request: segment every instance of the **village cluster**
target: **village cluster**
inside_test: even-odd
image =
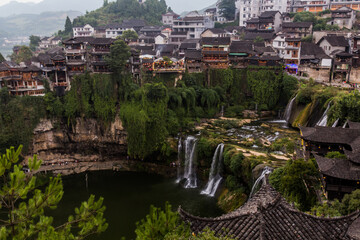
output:
[[[226,22],[218,8],[211,8],[200,14],[196,10],[182,17],[172,12],[162,15],[163,26],[148,26],[144,20],[131,19],[101,27],[93,27],[89,24],[73,27],[73,38],[65,39],[55,36],[42,38],[38,48],[36,56],[32,58],[30,63],[17,64],[7,61],[0,65],[0,87],[6,86],[13,95],[44,95],[43,78],[49,79],[51,88],[61,92],[69,90],[73,76],[88,71],[95,73],[110,73],[106,58],[114,41],[126,31],[135,31],[138,35],[138,40],[126,41],[131,48],[131,57],[127,66],[135,78],[140,78],[143,73],[157,74],[201,72],[208,69],[243,68],[250,66],[282,67],[291,74],[311,78],[321,82],[346,82],[356,86],[360,75],[359,46],[360,33],[354,29],[359,2],[294,1],[291,5],[289,1],[276,0],[266,1],[247,1],[241,0],[236,2],[240,26],[231,26],[224,28],[214,28],[216,22]],[[295,22],[290,11],[302,12],[307,11],[317,13],[328,9],[325,17],[332,20],[327,24],[335,24],[344,30],[338,31],[313,31],[313,22]],[[16,53],[20,50],[16,47],[12,50]],[[310,42],[303,39],[311,37]]]

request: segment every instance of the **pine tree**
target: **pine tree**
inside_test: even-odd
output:
[[[0,63],[4,61],[5,61],[5,59],[1,53],[0,54]]]
[[[67,16],[65,24],[65,28],[64,33],[67,34],[71,33],[72,31],[73,26],[71,21],[69,17]]]
[[[30,173],[26,174],[23,170],[22,164],[18,163],[22,148],[22,145],[15,151],[14,147],[7,149],[5,154],[0,155],[0,208],[3,213],[1,218],[0,227],[0,239],[83,239],[92,234],[104,232],[108,225],[103,216],[105,208],[103,205],[103,197],[96,201],[94,196],[92,195],[87,202],[83,202],[80,207],[75,209],[75,216],[69,216],[67,222],[59,226],[53,226],[53,218],[45,215],[45,209],[55,209],[60,201],[64,193],[62,182],[60,175],[56,177],[51,177],[47,187],[43,189],[39,189],[36,185],[36,175],[33,173],[40,168],[41,162],[36,155],[28,160],[28,165]]]

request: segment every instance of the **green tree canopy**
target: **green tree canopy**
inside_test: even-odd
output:
[[[10,54],[10,59],[15,62],[19,64],[21,62],[25,62],[30,60],[33,55],[32,51],[31,51],[30,47],[24,45],[22,46],[17,46],[21,48],[19,50],[16,54],[15,51],[11,56]]]
[[[220,11],[222,17],[224,17],[228,20],[234,20],[235,18],[236,7],[235,4],[235,0],[222,0],[220,3],[219,7]]]
[[[103,216],[105,208],[102,204],[103,198],[96,201],[93,195],[87,201],[82,203],[80,207],[75,209],[75,216],[69,216],[67,222],[58,226],[53,226],[53,218],[45,215],[44,210],[49,209],[55,209],[60,201],[64,193],[60,174],[56,177],[51,177],[46,188],[41,189],[36,186],[36,175],[31,174],[38,170],[41,165],[41,161],[37,159],[36,155],[28,160],[28,165],[30,174],[26,174],[23,170],[22,166],[19,162],[22,146],[16,150],[12,147],[6,150],[5,154],[0,155],[0,174],[1,180],[0,203],[0,209],[7,214],[2,214],[0,226],[0,239],[16,239],[20,240],[25,239],[83,239],[93,234],[102,232],[106,230],[108,226]]]
[[[138,38],[138,34],[134,31],[130,30],[126,30],[126,32],[125,30],[121,36],[121,40],[122,38],[125,42],[137,40]]]
[[[39,46],[39,44],[40,40],[41,41],[39,36],[37,36],[31,35],[29,38],[30,42],[29,46],[32,51],[34,51],[37,49],[35,48]]]
[[[130,47],[121,39],[117,39],[111,46],[110,49],[110,54],[108,58],[106,59],[109,65],[109,66],[114,72],[119,73],[123,73],[125,69],[125,67],[131,55],[130,51]]]
[[[72,30],[73,26],[71,21],[69,17],[67,16],[65,23],[64,29],[64,33],[67,34],[73,33],[72,32]]]
[[[1,53],[0,54],[0,63],[4,61],[5,61],[5,59]]]

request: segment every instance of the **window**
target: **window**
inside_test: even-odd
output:
[[[287,54],[290,54],[290,51],[288,49]]]
[[[281,42],[278,42],[278,46],[281,46]]]

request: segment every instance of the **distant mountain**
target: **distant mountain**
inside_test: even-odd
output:
[[[25,14],[39,14],[44,12],[70,11],[78,11],[84,13],[87,11],[91,11],[96,9],[102,6],[104,0],[44,0],[41,2],[36,4],[34,3],[24,3],[13,1],[0,7],[0,17],[6,17],[14,15]]]
[[[81,15],[81,12],[73,11],[63,11],[59,12],[44,12],[40,14],[26,14],[16,15],[4,18],[0,18],[0,36],[13,37],[24,36],[37,35],[41,36],[50,35],[58,31],[59,30],[63,30],[66,18],[68,16],[72,19]]]

